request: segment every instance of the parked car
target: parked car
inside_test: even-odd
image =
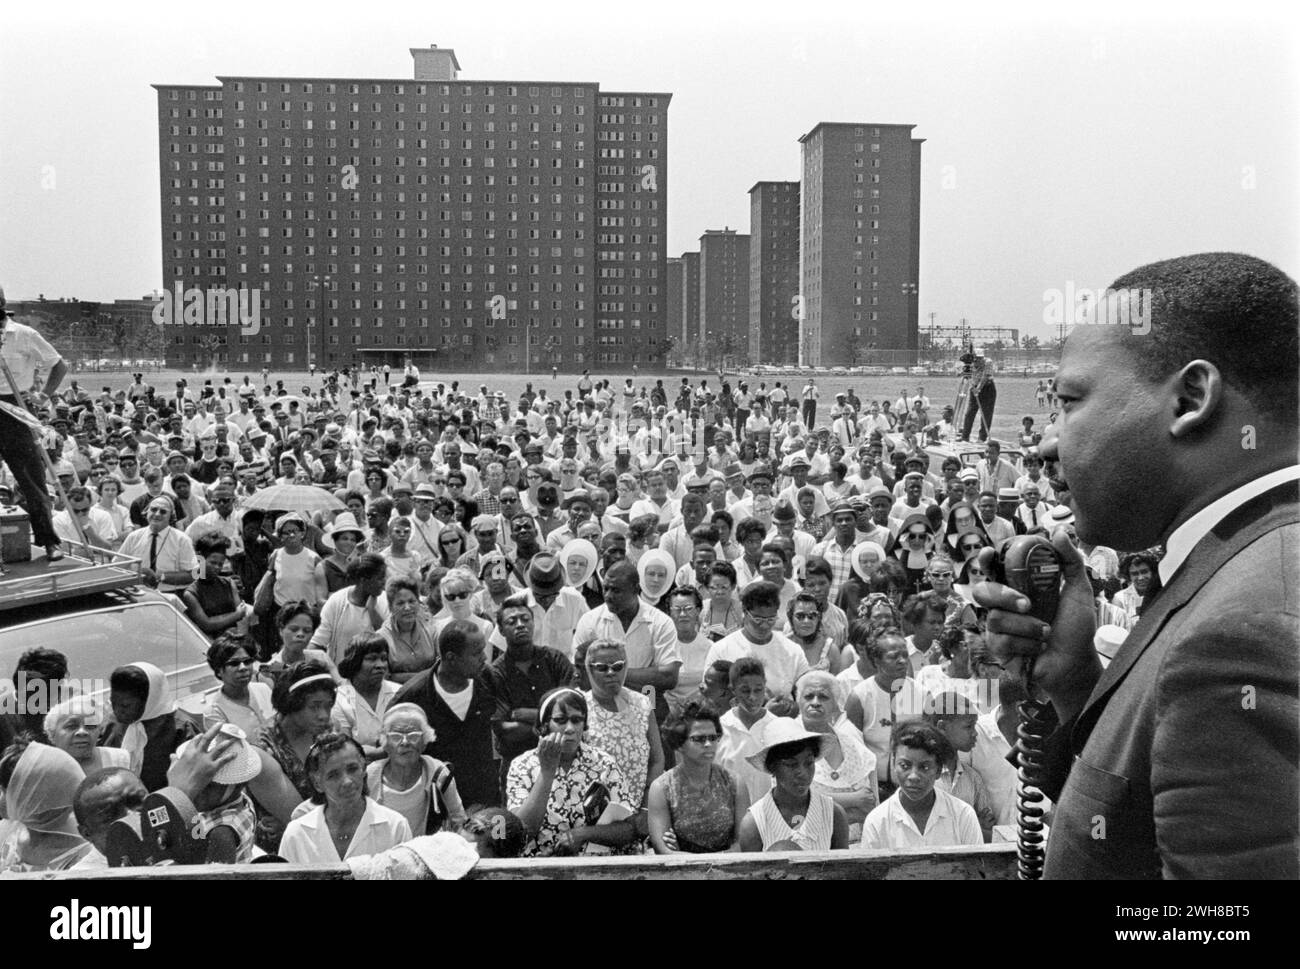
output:
[[[165,596],[143,586],[41,602],[0,612],[0,677],[10,678],[21,654],[31,647],[44,646],[61,651],[68,659],[70,680],[103,682],[102,692],[106,697],[110,675],[115,668],[137,661],[150,662],[164,671],[170,693],[183,711],[201,721],[207,695],[220,687],[206,662],[209,639]]]

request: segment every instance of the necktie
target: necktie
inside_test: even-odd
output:
[[[150,569],[156,572],[158,544],[158,532],[152,532],[150,542]]]

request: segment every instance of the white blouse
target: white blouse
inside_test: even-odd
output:
[[[412,839],[412,833],[405,817],[367,797],[365,811],[344,856],[340,858],[324,817],[325,805],[319,805],[308,813],[289,822],[281,841],[279,854],[292,864],[309,865],[337,864],[346,858],[378,854]]]

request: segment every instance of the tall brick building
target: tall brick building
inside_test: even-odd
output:
[[[700,252],[683,252],[681,258],[683,266],[683,291],[680,312],[681,325],[687,345],[692,352],[688,360],[691,364],[703,363],[704,344],[700,326]]]
[[[750,363],[757,365],[792,365],[798,362],[799,329],[800,184],[792,181],[759,181],[751,189],[748,350]]]
[[[800,275],[804,309],[798,361],[805,366],[827,366],[869,363],[873,350],[915,350],[918,340],[918,308],[916,291],[919,275],[920,156],[922,140],[910,137],[914,126],[859,123],[820,123],[799,139],[802,146]]]
[[[523,370],[526,340],[533,368],[662,366],[667,319],[666,251],[667,93],[602,91],[597,83],[463,80],[453,50],[413,49],[414,79],[219,77],[215,86],[154,85],[158,96],[163,287],[256,289],[260,296],[260,331],[245,337],[236,327],[179,326],[169,330],[168,363],[297,369],[400,361],[410,354],[423,369]]]
[[[750,236],[727,228],[720,230],[707,230],[700,238],[699,304],[701,335],[704,341],[705,363],[711,366],[726,362],[732,365],[745,362],[748,356],[750,247]]]

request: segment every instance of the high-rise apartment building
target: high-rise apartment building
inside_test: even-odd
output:
[[[798,362],[805,366],[853,365],[870,362],[873,350],[915,350],[918,338],[918,313],[920,174],[921,139],[911,138],[912,125],[853,123],[820,123],[799,139],[802,146],[800,274],[803,309]]]
[[[692,361],[702,361],[704,348],[700,324],[700,252],[683,252],[681,257],[683,268],[683,293],[680,314],[681,323],[687,346],[692,350]]]
[[[685,335],[683,304],[684,267],[681,257],[669,257],[666,261],[665,281],[667,310],[666,321],[666,338],[672,342],[674,349],[671,355],[674,360],[679,360],[685,347]]]
[[[799,298],[800,186],[796,181],[760,181],[751,188],[748,351],[750,364],[759,365],[792,365],[798,362],[800,302]]]
[[[705,361],[708,365],[723,364],[734,365],[746,362],[749,350],[750,236],[727,228],[720,230],[707,230],[700,238],[700,271],[699,278],[701,334],[705,344]]]
[[[259,328],[179,324],[169,331],[168,364],[218,363],[288,369],[392,362],[411,355],[423,367],[469,370],[662,365],[667,318],[666,239],[667,112],[671,94],[602,91],[597,83],[464,80],[453,50],[413,49],[414,79],[219,77],[215,86],[158,85],[164,290],[256,290]]]

